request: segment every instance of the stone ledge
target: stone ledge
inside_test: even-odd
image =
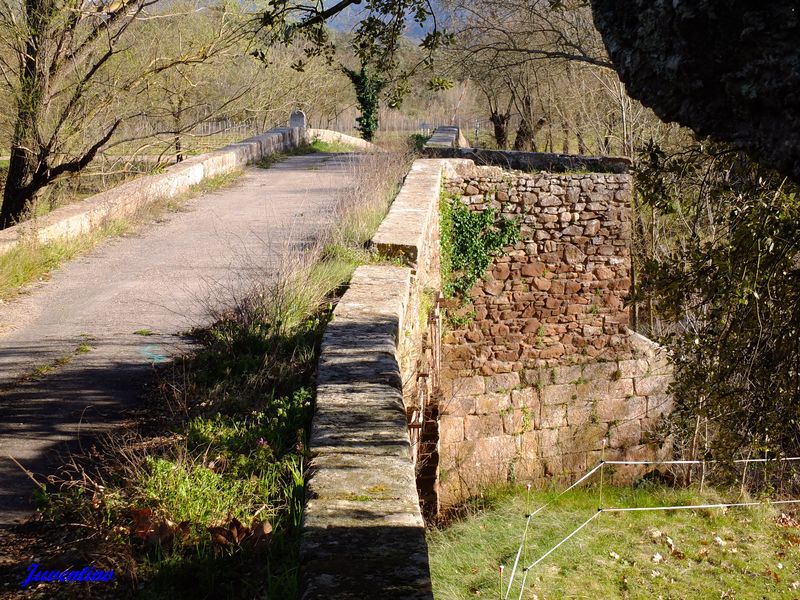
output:
[[[408,264],[416,265],[423,254],[429,230],[438,217],[438,205],[442,183],[442,171],[445,161],[420,159],[415,161],[387,216],[372,239],[373,246],[384,256],[403,258]]]
[[[468,142],[463,135],[460,128],[452,126],[444,126],[436,128],[433,134],[425,145],[425,148],[458,148],[468,146]]]
[[[348,145],[361,150],[370,151],[384,151],[382,148],[372,143],[361,138],[330,130],[322,129],[308,129],[310,140],[318,139],[324,142],[333,143],[340,143]]]
[[[316,407],[309,446],[313,457],[310,463],[300,551],[301,573],[301,596],[302,600],[389,599],[432,599],[424,525],[420,510],[403,398],[398,355],[399,338],[412,289],[410,268],[389,266],[362,266],[355,271],[349,288],[336,307],[333,318],[324,335],[320,355]]]
[[[493,165],[505,168],[530,172],[537,171],[545,171],[553,173],[558,173],[574,171],[587,171],[595,173],[602,173],[625,174],[629,172],[632,163],[629,159],[621,157],[591,157],[587,156],[485,149],[481,148],[472,148],[441,146],[426,146],[423,151],[428,158],[435,159],[467,159],[472,160],[478,165]]]

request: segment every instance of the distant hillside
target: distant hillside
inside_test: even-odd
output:
[[[364,6],[351,5],[330,21],[330,26],[337,31],[348,32],[352,30],[366,13]],[[428,22],[423,25],[419,24],[412,19],[408,19],[406,27],[405,35],[413,40],[421,40],[433,27],[433,22]],[[432,2],[434,8],[439,14],[440,10],[438,2]]]

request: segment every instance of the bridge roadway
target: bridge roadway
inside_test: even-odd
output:
[[[88,254],[63,266],[47,281],[35,284],[23,295],[0,306],[0,525],[14,523],[31,514],[33,483],[9,457],[41,477],[55,469],[67,449],[122,422],[127,410],[138,407],[153,371],[152,365],[188,348],[187,330],[210,323],[210,308],[225,304],[257,277],[269,276],[286,257],[297,254],[331,220],[336,192],[345,188],[358,157],[344,154],[313,154],[293,157],[268,169],[249,168],[230,186],[189,200],[179,212],[167,214],[162,221],[144,227],[138,233],[110,240]],[[23,380],[26,373],[70,355],[73,360],[36,380]],[[84,342],[92,346],[89,352],[75,353]]]

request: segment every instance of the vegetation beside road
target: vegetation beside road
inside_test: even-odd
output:
[[[800,587],[800,521],[774,507],[760,507],[602,514],[528,573],[524,599],[601,598],[692,600],[702,598],[797,598]],[[499,566],[504,565],[504,594],[526,522],[526,515],[557,496],[555,492],[533,491],[529,496],[522,485],[492,488],[463,507],[465,516],[446,527],[428,532],[434,594],[437,600],[461,600],[474,597],[501,598]],[[598,510],[599,489],[587,488],[568,493],[547,509],[533,517],[510,598],[518,598],[522,566],[531,564]],[[738,489],[731,492],[673,488],[647,484],[638,488],[604,488],[603,506],[648,507],[727,502],[738,495]]]

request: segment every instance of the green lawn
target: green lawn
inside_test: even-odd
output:
[[[529,572],[523,598],[540,600],[561,598],[626,599],[785,598],[800,599],[800,530],[795,522],[777,522],[781,511],[774,507],[621,513],[604,513]],[[556,495],[548,492],[532,492],[529,500],[524,488],[505,488],[491,491],[472,506],[471,515],[444,529],[430,530],[428,538],[435,599],[501,598],[499,566],[504,564],[504,594],[528,514]],[[597,489],[571,492],[532,519],[520,565],[531,564],[598,510]],[[721,494],[657,487],[636,489],[605,488],[603,506],[640,506],[679,505],[727,501]],[[509,598],[519,599],[519,572]]]

